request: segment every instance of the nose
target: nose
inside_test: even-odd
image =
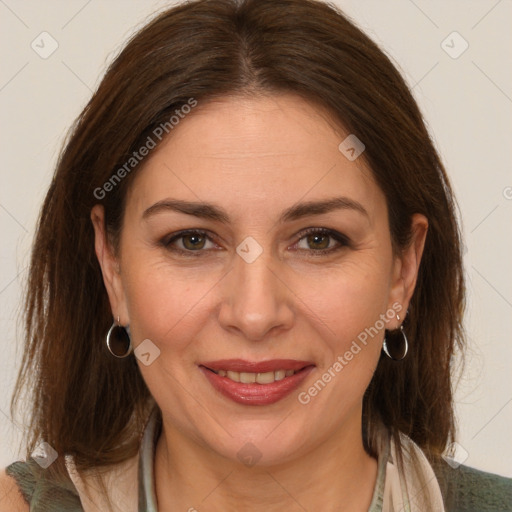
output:
[[[253,261],[244,259],[238,253],[234,255],[233,267],[226,277],[222,282],[222,302],[219,313],[219,322],[224,329],[234,332],[250,341],[257,341],[268,339],[270,331],[274,331],[273,335],[291,328],[294,318],[293,300],[294,294],[285,282],[279,268],[279,262],[273,261],[270,251],[265,251]]]

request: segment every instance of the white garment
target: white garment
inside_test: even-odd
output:
[[[109,492],[112,507],[110,507],[102,491],[92,476],[80,477],[76,471],[74,462],[72,456],[66,456],[66,465],[69,474],[79,494],[84,512],[138,512],[138,471],[139,455],[136,456],[110,469],[106,469],[102,474],[103,481]]]
[[[386,473],[382,512],[426,512],[423,502],[425,498],[430,500],[431,512],[445,512],[441,491],[435,474],[423,451],[407,436],[401,435],[401,443],[404,461],[404,474],[401,479],[396,463],[397,459],[395,442],[390,441],[390,455],[386,465]],[[411,453],[415,453],[424,484],[420,481],[412,466]]]

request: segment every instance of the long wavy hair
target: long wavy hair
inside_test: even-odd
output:
[[[25,303],[25,352],[12,403],[14,412],[22,396],[29,399],[30,415],[26,449],[28,455],[42,438],[60,453],[74,455],[78,470],[119,463],[136,454],[151,398],[134,358],[112,359],[105,347],[105,336],[112,322],[112,314],[94,248],[94,234],[89,212],[96,203],[104,204],[106,227],[115,247],[121,230],[126,195],[134,176],[144,166],[142,161],[100,199],[98,192],[146,141],[149,135],[193,97],[200,105],[211,99],[235,95],[294,93],[325,108],[348,132],[356,134],[366,147],[363,157],[386,198],[393,246],[398,250],[409,244],[412,214],[420,213],[428,217],[429,227],[416,287],[404,327],[411,344],[408,356],[398,364],[382,356],[363,402],[363,439],[368,453],[377,454],[378,425],[384,425],[398,444],[401,432],[414,440],[431,460],[439,457],[455,434],[451,370],[455,352],[465,346],[462,324],[464,297],[461,244],[454,197],[445,170],[428,132],[419,109],[404,80],[385,53],[335,6],[312,0],[196,0],[173,7],[160,14],[134,35],[110,66],[98,88],[70,131],[41,211],[32,252]]]

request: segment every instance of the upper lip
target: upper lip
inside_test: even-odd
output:
[[[212,370],[217,371],[222,370],[238,372],[257,373],[262,373],[281,370],[299,370],[305,367],[315,365],[312,362],[289,359],[277,359],[257,362],[238,359],[224,359],[222,360],[210,361],[202,363],[200,365]]]

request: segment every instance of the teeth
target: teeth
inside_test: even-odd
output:
[[[245,383],[246,384],[251,383],[255,383],[256,381],[256,374],[254,373],[240,372],[239,376],[240,380],[241,383]]]
[[[227,371],[227,377],[232,380],[236,382],[240,382],[240,374],[239,372]]]
[[[259,373],[243,372],[227,371],[223,370],[215,371],[219,376],[228,378],[233,381],[248,384],[248,383],[269,384],[291,376],[296,372],[293,370],[282,370],[278,370],[274,372],[270,371],[270,372]]]
[[[275,381],[275,373],[271,371],[272,372],[258,373],[256,377],[255,381],[260,384],[266,384],[271,383]]]
[[[275,379],[276,381],[281,380],[284,378],[286,373],[285,370],[279,370],[275,372]]]

